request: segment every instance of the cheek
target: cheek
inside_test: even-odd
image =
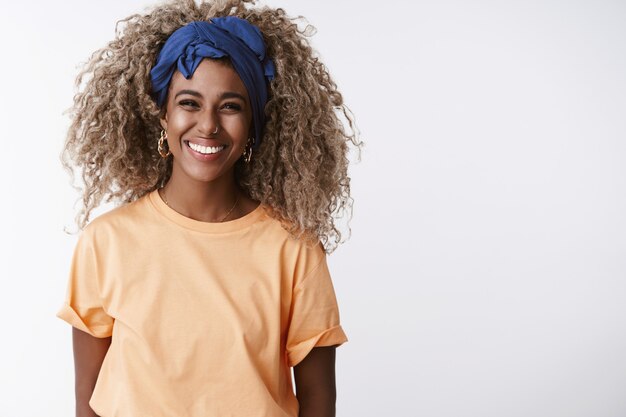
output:
[[[237,131],[239,136],[245,139],[247,139],[249,133],[249,129],[250,125],[248,121],[244,119],[237,126]]]
[[[168,134],[175,137],[179,136],[193,124],[193,119],[189,113],[185,112],[178,112],[174,110],[169,116],[168,121]]]
[[[244,138],[242,139],[247,140],[250,135],[250,129],[252,129],[252,117],[247,115],[243,114],[238,117],[232,119],[234,120],[230,120],[230,131],[239,138]]]
[[[228,131],[231,136],[235,139],[246,141],[248,137],[251,124],[249,118],[244,115],[239,116],[226,118],[221,121],[222,128]]]

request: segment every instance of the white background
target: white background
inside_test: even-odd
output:
[[[626,2],[605,0],[425,1],[275,1],[270,5],[283,5],[291,15],[304,14],[319,30],[313,42],[333,74],[356,118],[367,146],[361,163],[351,168],[355,205],[352,239],[329,257],[343,324],[350,341],[337,350],[338,416],[518,417],[626,417],[626,175]],[[0,14],[1,92],[0,102],[1,272],[0,416],[73,416],[73,370],[70,326],[54,317],[64,298],[69,262],[76,237],[64,234],[64,226],[72,227],[77,196],[58,160],[69,120],[61,113],[71,105],[74,76],[89,54],[113,38],[114,22],[153,3],[142,1],[38,1],[3,3]]]

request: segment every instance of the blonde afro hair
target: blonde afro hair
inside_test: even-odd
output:
[[[74,177],[78,169],[83,181],[82,198],[83,207],[75,220],[81,229],[88,223],[91,212],[104,201],[131,202],[158,188],[170,178],[172,167],[172,158],[163,159],[157,151],[160,111],[151,95],[150,71],[163,44],[174,31],[190,22],[231,15],[246,19],[261,30],[270,56],[276,66],[276,78],[270,83],[263,139],[250,164],[237,163],[236,174],[238,184],[250,197],[271,207],[272,213],[294,237],[305,237],[321,241],[328,253],[332,252],[343,239],[337,220],[351,216],[352,202],[348,172],[348,153],[351,146],[360,151],[361,146],[351,114],[327,69],[313,51],[307,39],[313,31],[311,26],[298,27],[299,19],[290,19],[282,9],[252,7],[251,1],[233,0],[197,3],[192,0],[166,2],[145,14],[133,15],[119,22],[115,40],[93,54],[77,78],[78,89],[71,112],[72,121],[62,155],[62,164]]]

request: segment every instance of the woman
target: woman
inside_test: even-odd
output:
[[[351,130],[352,122],[334,83],[296,26],[281,9],[253,9],[239,1],[197,4],[190,1],[169,3],[125,20],[125,27],[107,47],[95,53],[77,82],[89,77],[75,99],[73,121],[66,143],[64,165],[80,167],[85,186],[78,224],[83,229],[74,253],[66,301],[57,316],[72,324],[75,357],[77,416],[333,416],[335,407],[334,348],[348,340],[339,322],[339,312],[325,257],[342,241],[335,219],[351,207],[346,156],[349,144],[361,146],[353,133],[346,132],[336,111],[346,116]],[[120,199],[124,204],[88,223],[91,211],[103,200]],[[293,394],[290,366],[294,368],[297,396]]]

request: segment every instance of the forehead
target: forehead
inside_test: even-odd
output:
[[[169,87],[170,93],[176,94],[176,91],[184,89],[192,89],[197,91],[204,95],[219,94],[225,91],[229,91],[236,92],[247,97],[247,91],[240,77],[232,67],[229,61],[208,59],[204,58],[188,80],[177,69],[173,75]]]

